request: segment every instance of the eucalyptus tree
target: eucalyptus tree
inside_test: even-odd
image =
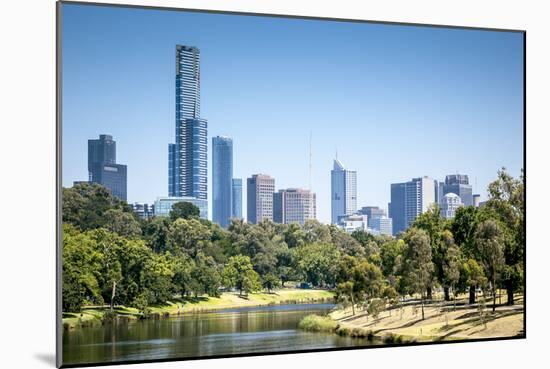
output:
[[[479,224],[475,237],[475,243],[480,256],[483,267],[488,278],[491,283],[491,287],[493,299],[493,312],[495,311],[496,301],[496,292],[498,279],[503,268],[505,266],[503,238],[502,230],[497,222],[493,220],[488,220]]]
[[[413,227],[406,231],[404,240],[406,245],[402,261],[403,267],[403,272],[408,284],[413,292],[420,294],[421,298],[422,315],[422,319],[425,319],[424,305],[425,295],[433,279],[434,267],[432,260],[432,249],[429,237],[426,231],[419,229]]]

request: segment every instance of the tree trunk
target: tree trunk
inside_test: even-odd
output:
[[[444,286],[444,300],[446,301],[450,301],[450,289],[447,285],[445,288]]]
[[[453,297],[453,311],[457,310],[456,309],[456,293],[454,287],[452,287]]]
[[[495,288],[496,286],[494,278],[493,281],[493,313],[495,312],[495,308],[497,304],[497,289]]]
[[[351,298],[352,312],[353,317],[355,314],[354,301],[353,296],[352,294]]]
[[[476,287],[474,286],[470,286],[469,293],[469,304],[474,304],[476,301]]]
[[[114,300],[116,292],[116,281],[113,281],[112,292],[111,300],[110,305],[110,311],[113,312],[114,306]]]
[[[427,297],[425,297],[429,300],[432,300],[432,287],[430,287],[432,286],[428,287],[426,293],[427,291]]]
[[[425,318],[424,309],[424,299],[425,298],[421,297],[421,306],[422,316],[422,320],[426,319]]]
[[[515,301],[514,300],[514,293],[513,289],[509,288],[507,288],[507,305],[514,305]]]
[[[512,283],[508,283],[506,284],[507,298],[507,305],[514,305],[514,291],[512,287]]]

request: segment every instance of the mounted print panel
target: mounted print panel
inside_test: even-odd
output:
[[[518,31],[206,11],[60,2],[58,6],[58,212],[58,363],[64,367],[352,349],[518,338],[525,338],[525,235],[524,120],[525,31]]]

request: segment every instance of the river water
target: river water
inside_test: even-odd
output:
[[[176,317],[165,319],[133,321],[125,323],[110,324],[98,327],[85,327],[63,332],[63,364],[78,364],[141,360],[167,359],[285,351],[320,349],[369,345],[368,340],[343,337],[333,334],[305,332],[297,328],[300,320],[308,314],[326,314],[335,306],[331,304],[295,304],[248,308],[227,309],[205,313],[191,313]]]

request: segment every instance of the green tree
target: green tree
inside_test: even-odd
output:
[[[120,257],[122,250],[124,239],[118,235],[113,233],[107,232],[103,229],[98,229],[93,234],[96,242],[97,248],[103,257],[102,268],[102,290],[104,298],[108,301],[112,312],[115,304],[115,299],[117,296],[117,286],[122,280],[122,267]]]
[[[268,273],[261,278],[262,282],[262,286],[266,289],[267,289],[268,293],[272,293],[273,290],[280,286],[280,279],[277,275],[272,273]]]
[[[413,292],[420,294],[421,298],[422,316],[422,320],[425,320],[424,305],[425,294],[432,280],[434,271],[434,266],[432,260],[432,249],[429,237],[425,230],[410,228],[405,235],[405,247],[403,260],[404,274],[408,284]]]
[[[72,224],[83,231],[104,227],[108,224],[108,219],[104,216],[107,211],[113,209],[120,210],[134,216],[130,207],[123,201],[112,195],[108,189],[98,184],[83,183],[78,184],[71,188],[63,188],[62,195],[62,219],[64,223]]]
[[[336,290],[336,299],[342,306],[345,310],[350,305],[352,309],[352,314],[354,317],[355,313],[355,307],[357,300],[361,298],[361,296],[357,296],[357,292],[354,287],[354,283],[352,281],[343,282],[338,284]]]
[[[386,305],[385,301],[380,298],[376,298],[371,300],[367,307],[367,311],[369,315],[371,315],[376,321],[378,318],[380,313],[385,309]]]
[[[443,264],[442,268],[443,272],[443,276],[442,280],[444,289],[445,298],[446,302],[450,300],[449,290],[453,290],[453,295],[455,295],[454,289],[459,280],[461,263],[460,256],[460,251],[454,242],[452,233],[447,230],[442,233],[442,244]]]
[[[200,251],[195,258],[195,267],[192,272],[193,288],[196,296],[205,293],[210,296],[217,297],[219,296],[219,290],[222,280],[219,268],[214,259],[210,256],[205,255]]]
[[[120,209],[110,209],[105,212],[104,216],[106,221],[105,228],[112,232],[116,233],[122,236],[130,238],[135,238],[141,236],[142,232],[140,223],[136,219],[134,215],[128,212],[125,212]]]
[[[103,258],[101,254],[97,252],[95,242],[89,235],[81,232],[72,225],[63,224],[63,242],[62,246],[63,270],[62,276],[63,280],[62,306],[63,311],[74,312],[79,312],[83,304],[87,302],[103,304],[103,300],[98,279],[101,273]]]
[[[200,209],[193,204],[189,202],[182,201],[174,204],[172,206],[169,216],[172,221],[179,219],[198,219],[200,215]]]
[[[169,249],[167,248],[168,242],[168,235],[169,231],[170,223],[169,219],[165,217],[154,217],[151,219],[146,221],[143,227],[143,234],[144,238],[151,249],[158,253],[163,253]]]
[[[497,179],[488,185],[489,198],[485,207],[493,211],[496,217],[500,222],[503,234],[505,266],[504,266],[501,274],[501,278],[507,291],[507,305],[513,305],[514,301],[514,292],[523,286],[524,267],[525,233],[525,181],[523,171],[519,179],[514,178],[503,168],[498,173]]]
[[[293,248],[301,246],[305,244],[306,233],[300,225],[296,223],[290,223],[286,228],[283,233],[284,239],[289,248]]]
[[[505,265],[503,245],[503,237],[502,232],[497,222],[493,220],[488,220],[479,224],[475,237],[476,241],[476,245],[486,274],[491,283],[491,287],[493,299],[493,312],[495,311],[496,303],[496,291],[499,275]]]
[[[475,259],[469,258],[461,265],[461,269],[460,273],[462,282],[470,291],[474,291],[474,295],[477,288],[485,288],[487,281],[483,268],[481,267]],[[471,297],[470,299],[470,303],[473,303]]]
[[[405,244],[403,240],[399,240],[395,239],[383,243],[380,247],[381,268],[383,272],[384,276],[389,277],[396,274],[396,270],[398,257],[403,254]]]
[[[454,239],[457,245],[459,246],[461,254],[467,259],[478,260],[479,256],[475,244],[475,233],[481,218],[485,217],[485,215],[480,213],[478,209],[472,206],[462,207],[458,208],[451,224],[451,228]],[[469,295],[469,303],[471,304],[475,303],[476,299],[475,286],[470,284]]]
[[[366,255],[364,246],[353,237],[342,229],[335,226],[331,225],[329,229],[332,243],[339,249],[341,253],[353,256],[362,257]]]
[[[191,219],[178,218],[169,227],[167,238],[170,249],[176,254],[183,252],[194,258],[207,247],[211,239],[212,233],[208,227],[200,222],[198,219],[191,218]]]
[[[341,254],[334,244],[314,243],[304,245],[297,248],[293,249],[295,258],[295,267],[297,271],[306,281],[311,283],[315,286],[335,285],[338,269],[338,265],[335,261],[339,260]]]
[[[173,263],[174,263],[173,268],[174,275],[172,281],[175,292],[179,293],[183,299],[188,294],[193,290],[193,286],[192,273],[195,266],[195,262],[185,255],[180,256],[182,257],[175,257]]]
[[[416,218],[413,224],[414,228],[420,229],[426,232],[432,250],[431,252],[432,260],[434,268],[434,272],[430,281],[427,286],[427,299],[432,300],[432,287],[435,282],[443,283],[444,278],[443,263],[444,254],[443,237],[443,233],[449,225],[446,220],[441,217],[440,210],[438,205],[432,205],[429,210],[423,213]]]
[[[174,276],[174,266],[168,255],[161,255],[153,253],[145,262],[140,274],[140,286],[147,297],[149,305],[166,303],[171,297],[172,287],[172,279]]]
[[[223,283],[228,287],[234,287],[239,290],[239,295],[242,296],[243,292],[248,293],[256,291],[261,288],[261,283],[259,275],[254,271],[249,257],[243,255],[231,256],[223,270],[222,277]]]

